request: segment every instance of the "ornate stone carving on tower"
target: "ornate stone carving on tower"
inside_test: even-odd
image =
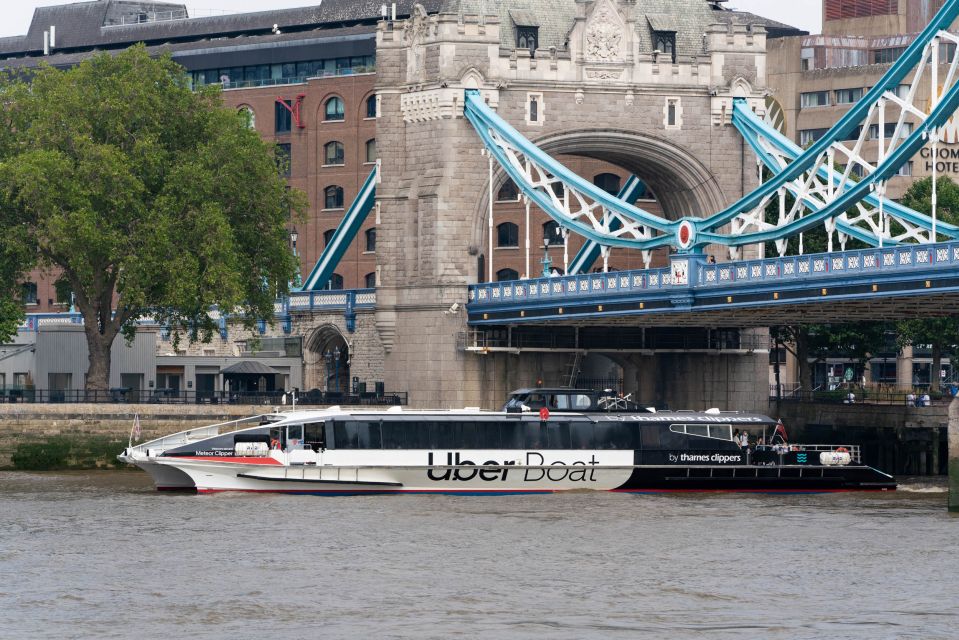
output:
[[[411,18],[407,22],[404,29],[404,41],[407,46],[407,81],[412,83],[423,82],[425,75],[425,50],[424,43],[429,31],[428,15],[425,8],[418,3],[413,6]]]
[[[587,66],[585,70],[586,78],[593,80],[620,80],[624,74],[627,43],[627,27],[626,22],[612,0],[598,0],[587,20],[583,34],[583,54]]]

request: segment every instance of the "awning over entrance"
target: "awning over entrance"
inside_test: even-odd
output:
[[[276,375],[280,373],[275,369],[259,362],[246,360],[239,362],[221,370],[220,373],[225,375],[236,374],[271,375]]]

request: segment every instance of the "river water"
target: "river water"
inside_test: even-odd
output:
[[[959,518],[948,516],[944,486],[911,484],[898,493],[796,496],[720,494],[669,496],[592,493],[498,497],[402,496],[328,498],[239,494],[195,495],[155,493],[146,475],[138,472],[0,473],[0,638],[452,638],[697,638],[959,638]]]

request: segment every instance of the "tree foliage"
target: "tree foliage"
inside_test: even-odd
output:
[[[19,265],[19,272],[36,266],[60,273],[69,283],[83,317],[90,354],[87,388],[104,388],[108,385],[110,345],[121,331],[130,338],[139,317],[149,315],[192,340],[210,339],[215,325],[210,306],[229,311],[250,328],[273,315],[275,297],[284,293],[296,270],[285,227],[290,215],[304,206],[303,196],[289,190],[276,169],[273,150],[245,125],[244,116],[222,106],[218,90],[207,86],[193,92],[182,69],[166,57],[152,59],[140,45],[115,55],[99,54],[66,71],[43,67],[27,83],[10,78],[0,82],[0,96],[8,126],[0,138],[0,231],[19,257],[29,256],[30,263]]]
[[[915,318],[899,322],[897,326],[897,340],[900,346],[930,345],[932,353],[932,374],[929,379],[932,392],[938,391],[940,387],[940,375],[942,355],[946,352],[955,349],[959,342],[959,318],[952,316],[935,318]],[[951,178],[943,176],[936,180],[937,201],[936,213],[938,219],[951,224],[959,224],[959,186]],[[901,199],[902,204],[928,215],[932,213],[932,177],[919,180],[913,183]]]

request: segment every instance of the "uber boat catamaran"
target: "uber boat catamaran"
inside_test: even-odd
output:
[[[896,489],[893,477],[860,463],[858,446],[799,445],[755,445],[744,449],[733,439],[736,431],[773,435],[778,423],[763,415],[730,412],[558,411],[532,412],[523,407],[502,412],[472,410],[416,411],[395,407],[385,411],[329,410],[274,413],[187,431],[127,448],[118,458],[150,472],[158,489],[188,489],[203,493],[226,491],[276,492],[329,495],[388,493],[426,493],[502,494],[552,492],[584,489],[629,492],[705,491],[808,492]]]

